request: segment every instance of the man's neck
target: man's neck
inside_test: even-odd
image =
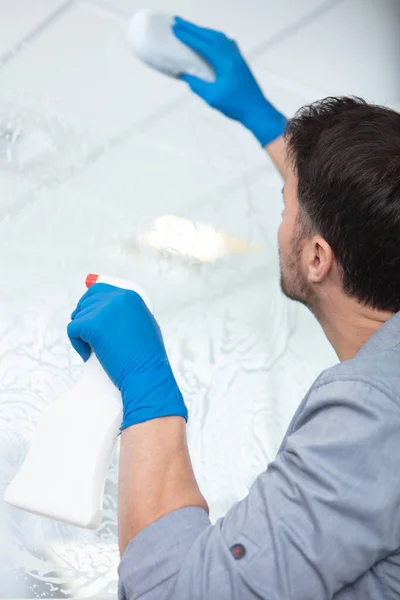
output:
[[[325,307],[317,317],[327,337],[337,354],[340,361],[348,360],[354,357],[361,348],[369,339],[394,313],[386,312],[370,309],[347,297],[330,298],[329,305]]]

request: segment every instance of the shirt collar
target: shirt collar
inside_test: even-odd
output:
[[[362,356],[382,351],[396,346],[400,344],[400,310],[389,319],[375,332],[358,352],[356,356]]]

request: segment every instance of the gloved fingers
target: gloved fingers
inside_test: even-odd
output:
[[[177,38],[182,42],[194,50],[209,62],[217,73],[220,69],[223,62],[221,53],[213,42],[206,38],[198,36],[184,28],[177,26],[173,26],[172,29]]]
[[[84,296],[89,297],[87,296],[95,295],[101,293],[114,293],[118,291],[122,292],[122,288],[117,287],[106,283],[95,283],[88,289],[84,295]]]
[[[75,321],[71,321],[67,328],[68,337],[69,337],[71,344],[75,350],[81,357],[85,363],[89,358],[92,351],[90,345],[86,341],[82,340],[80,336],[82,332],[81,326]]]
[[[175,22],[171,29],[178,31],[178,35],[184,31],[204,41],[210,46],[214,46],[215,50],[224,55],[230,54],[234,51],[240,54],[240,50],[236,42],[227,36],[222,32],[216,30],[200,27],[190,22],[184,20],[177,16]]]
[[[175,22],[178,27],[185,29],[200,37],[205,37],[211,40],[218,40],[222,38],[226,38],[225,34],[219,31],[209,28],[202,27],[197,25],[178,16],[175,17]]]
[[[81,313],[83,309],[88,307],[88,306],[93,304],[94,299],[98,298],[98,296],[94,296],[93,291],[90,295],[86,292],[81,298],[78,303],[77,306],[71,315],[71,320],[73,320]]]
[[[75,309],[70,316],[71,320],[74,320],[79,313],[81,311],[83,302],[87,299],[86,298],[84,295],[79,301]]]
[[[200,97],[204,97],[212,83],[204,81],[200,78],[186,74],[180,75],[180,79],[186,82],[194,93],[198,94]]]
[[[102,311],[103,306],[104,308],[104,303],[97,303],[94,305],[90,303],[90,299],[88,299],[88,303],[81,307],[78,313],[74,317],[74,319],[71,319],[71,323],[75,323],[75,333],[78,333],[78,329],[79,327],[83,335],[78,337],[81,337],[90,344],[89,335],[87,325],[89,321],[95,320]]]
[[[71,315],[71,320],[73,320],[76,316],[82,309],[83,303],[88,304],[86,301],[94,296],[102,297],[106,294],[116,293],[116,291],[121,289],[109,284],[97,283],[93,284],[79,300],[76,308]]]
[[[79,302],[77,307],[71,315],[71,320],[74,320],[79,317],[84,316],[90,313],[98,312],[97,309],[102,307],[110,302],[104,299],[104,296],[89,296],[91,297],[82,298]]]
[[[97,302],[93,304],[93,298],[87,298],[79,312],[71,322],[67,325],[67,334],[75,350],[86,360],[90,355],[91,349],[94,345],[94,342],[98,336],[98,332],[96,326],[99,314],[100,314],[105,303],[101,302]]]

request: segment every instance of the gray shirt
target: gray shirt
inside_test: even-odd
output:
[[[248,495],[212,526],[205,511],[197,506],[179,509],[160,519],[139,533],[129,544],[119,566],[119,599],[124,600],[347,600],[392,600],[400,598],[400,313],[397,313],[374,334],[353,359],[341,363],[323,372],[312,386],[296,412],[274,462],[256,479]]]

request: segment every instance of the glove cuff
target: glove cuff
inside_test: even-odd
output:
[[[157,418],[169,416],[178,416],[183,417],[187,422],[188,418],[188,411],[169,364],[170,363],[166,362],[157,367],[134,377],[126,389],[122,389],[123,411],[123,420],[120,429],[121,431],[127,427],[136,424]]]
[[[264,147],[282,135],[285,129],[287,121],[286,117],[272,106],[266,99],[265,104],[250,112],[243,121],[243,125],[250,131],[251,131],[263,148]]]

